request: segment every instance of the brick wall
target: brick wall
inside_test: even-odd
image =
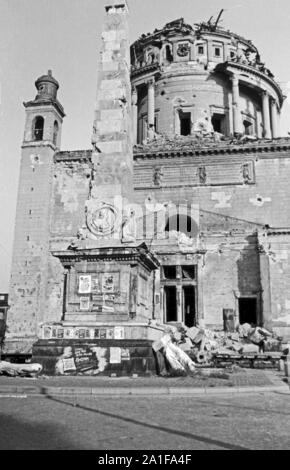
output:
[[[47,270],[49,242],[49,224],[51,208],[51,190],[53,174],[53,160],[54,150],[49,146],[38,146],[37,148],[31,147],[24,147],[22,155],[16,217],[12,266],[9,298],[11,307],[8,314],[8,331],[7,340],[19,337],[23,339],[27,338],[36,337],[38,324],[44,321],[43,310],[47,277]]]

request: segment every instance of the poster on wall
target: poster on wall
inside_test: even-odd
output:
[[[114,330],[114,339],[116,339],[120,340],[124,339],[125,335],[124,327],[115,327]]]
[[[92,280],[92,293],[96,294],[100,293],[100,288],[99,279],[97,277],[93,277]]]
[[[105,272],[102,276],[102,292],[105,293],[110,293],[114,292],[115,288],[115,285],[114,274],[106,273]]]
[[[128,349],[124,349],[124,347],[121,351],[121,360],[124,361],[130,361],[130,350]]]
[[[74,329],[72,328],[66,328],[64,331],[64,338],[69,339],[75,338],[74,337]]]
[[[43,339],[51,339],[52,337],[52,331],[50,327],[44,327],[43,332]]]
[[[120,364],[121,362],[121,348],[116,348],[112,347],[111,349],[110,347],[110,363],[113,364]]]
[[[63,352],[56,363],[55,367],[55,371],[57,375],[63,375],[71,373],[81,374],[88,375],[94,375],[99,373],[99,362],[97,356],[96,351],[88,346],[84,346],[74,347],[68,346],[70,347],[64,347]]]
[[[89,294],[91,293],[92,283],[91,276],[89,275],[82,275],[80,276],[79,277],[79,293],[82,294]]]
[[[86,311],[90,310],[90,301],[89,297],[81,297],[80,300],[80,310],[82,311]]]

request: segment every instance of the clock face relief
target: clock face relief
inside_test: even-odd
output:
[[[88,226],[92,233],[98,236],[102,237],[111,235],[115,231],[117,222],[117,214],[115,209],[110,204],[104,204],[96,209],[92,209],[88,214],[87,221]]]

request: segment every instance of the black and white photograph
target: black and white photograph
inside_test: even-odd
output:
[[[290,2],[284,0],[23,0],[0,0],[0,450],[85,451],[91,466],[196,466],[195,451],[269,451],[290,450],[290,19]]]

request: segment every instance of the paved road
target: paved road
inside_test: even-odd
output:
[[[76,398],[49,398],[45,397],[11,398],[0,397],[0,449],[57,449],[138,450],[159,450],[164,449],[175,450],[254,449],[290,449],[290,395],[275,392],[232,396],[216,396],[196,398],[173,398],[169,397],[155,398],[148,397]]]

